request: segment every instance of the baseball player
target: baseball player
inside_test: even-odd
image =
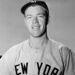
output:
[[[48,39],[47,32],[47,27],[49,20],[49,10],[47,5],[46,2],[38,0],[35,0],[31,1],[27,3],[21,8],[21,12],[24,16],[24,21],[27,28],[29,30],[30,36],[28,39],[22,42],[21,43],[14,46],[7,51],[0,60],[0,75],[75,75],[75,54],[67,47],[63,45],[63,44],[53,40],[49,38]]]

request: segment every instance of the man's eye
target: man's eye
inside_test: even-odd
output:
[[[43,15],[39,15],[39,17],[43,18],[45,16]]]
[[[32,18],[32,16],[27,16],[28,19]]]

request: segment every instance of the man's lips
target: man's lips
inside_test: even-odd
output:
[[[34,26],[32,27],[35,31],[36,30],[40,29],[40,26]]]

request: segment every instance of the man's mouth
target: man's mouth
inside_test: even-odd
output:
[[[40,28],[40,26],[33,26],[32,28],[35,30],[39,30]]]

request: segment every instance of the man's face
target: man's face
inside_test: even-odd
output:
[[[45,15],[45,9],[43,7],[39,6],[32,6],[28,8],[25,12],[25,16],[24,20],[27,27],[30,33],[30,35],[32,35],[34,37],[39,37],[44,34],[46,30],[46,25],[47,27],[46,22],[46,15],[45,17],[46,13]]]

